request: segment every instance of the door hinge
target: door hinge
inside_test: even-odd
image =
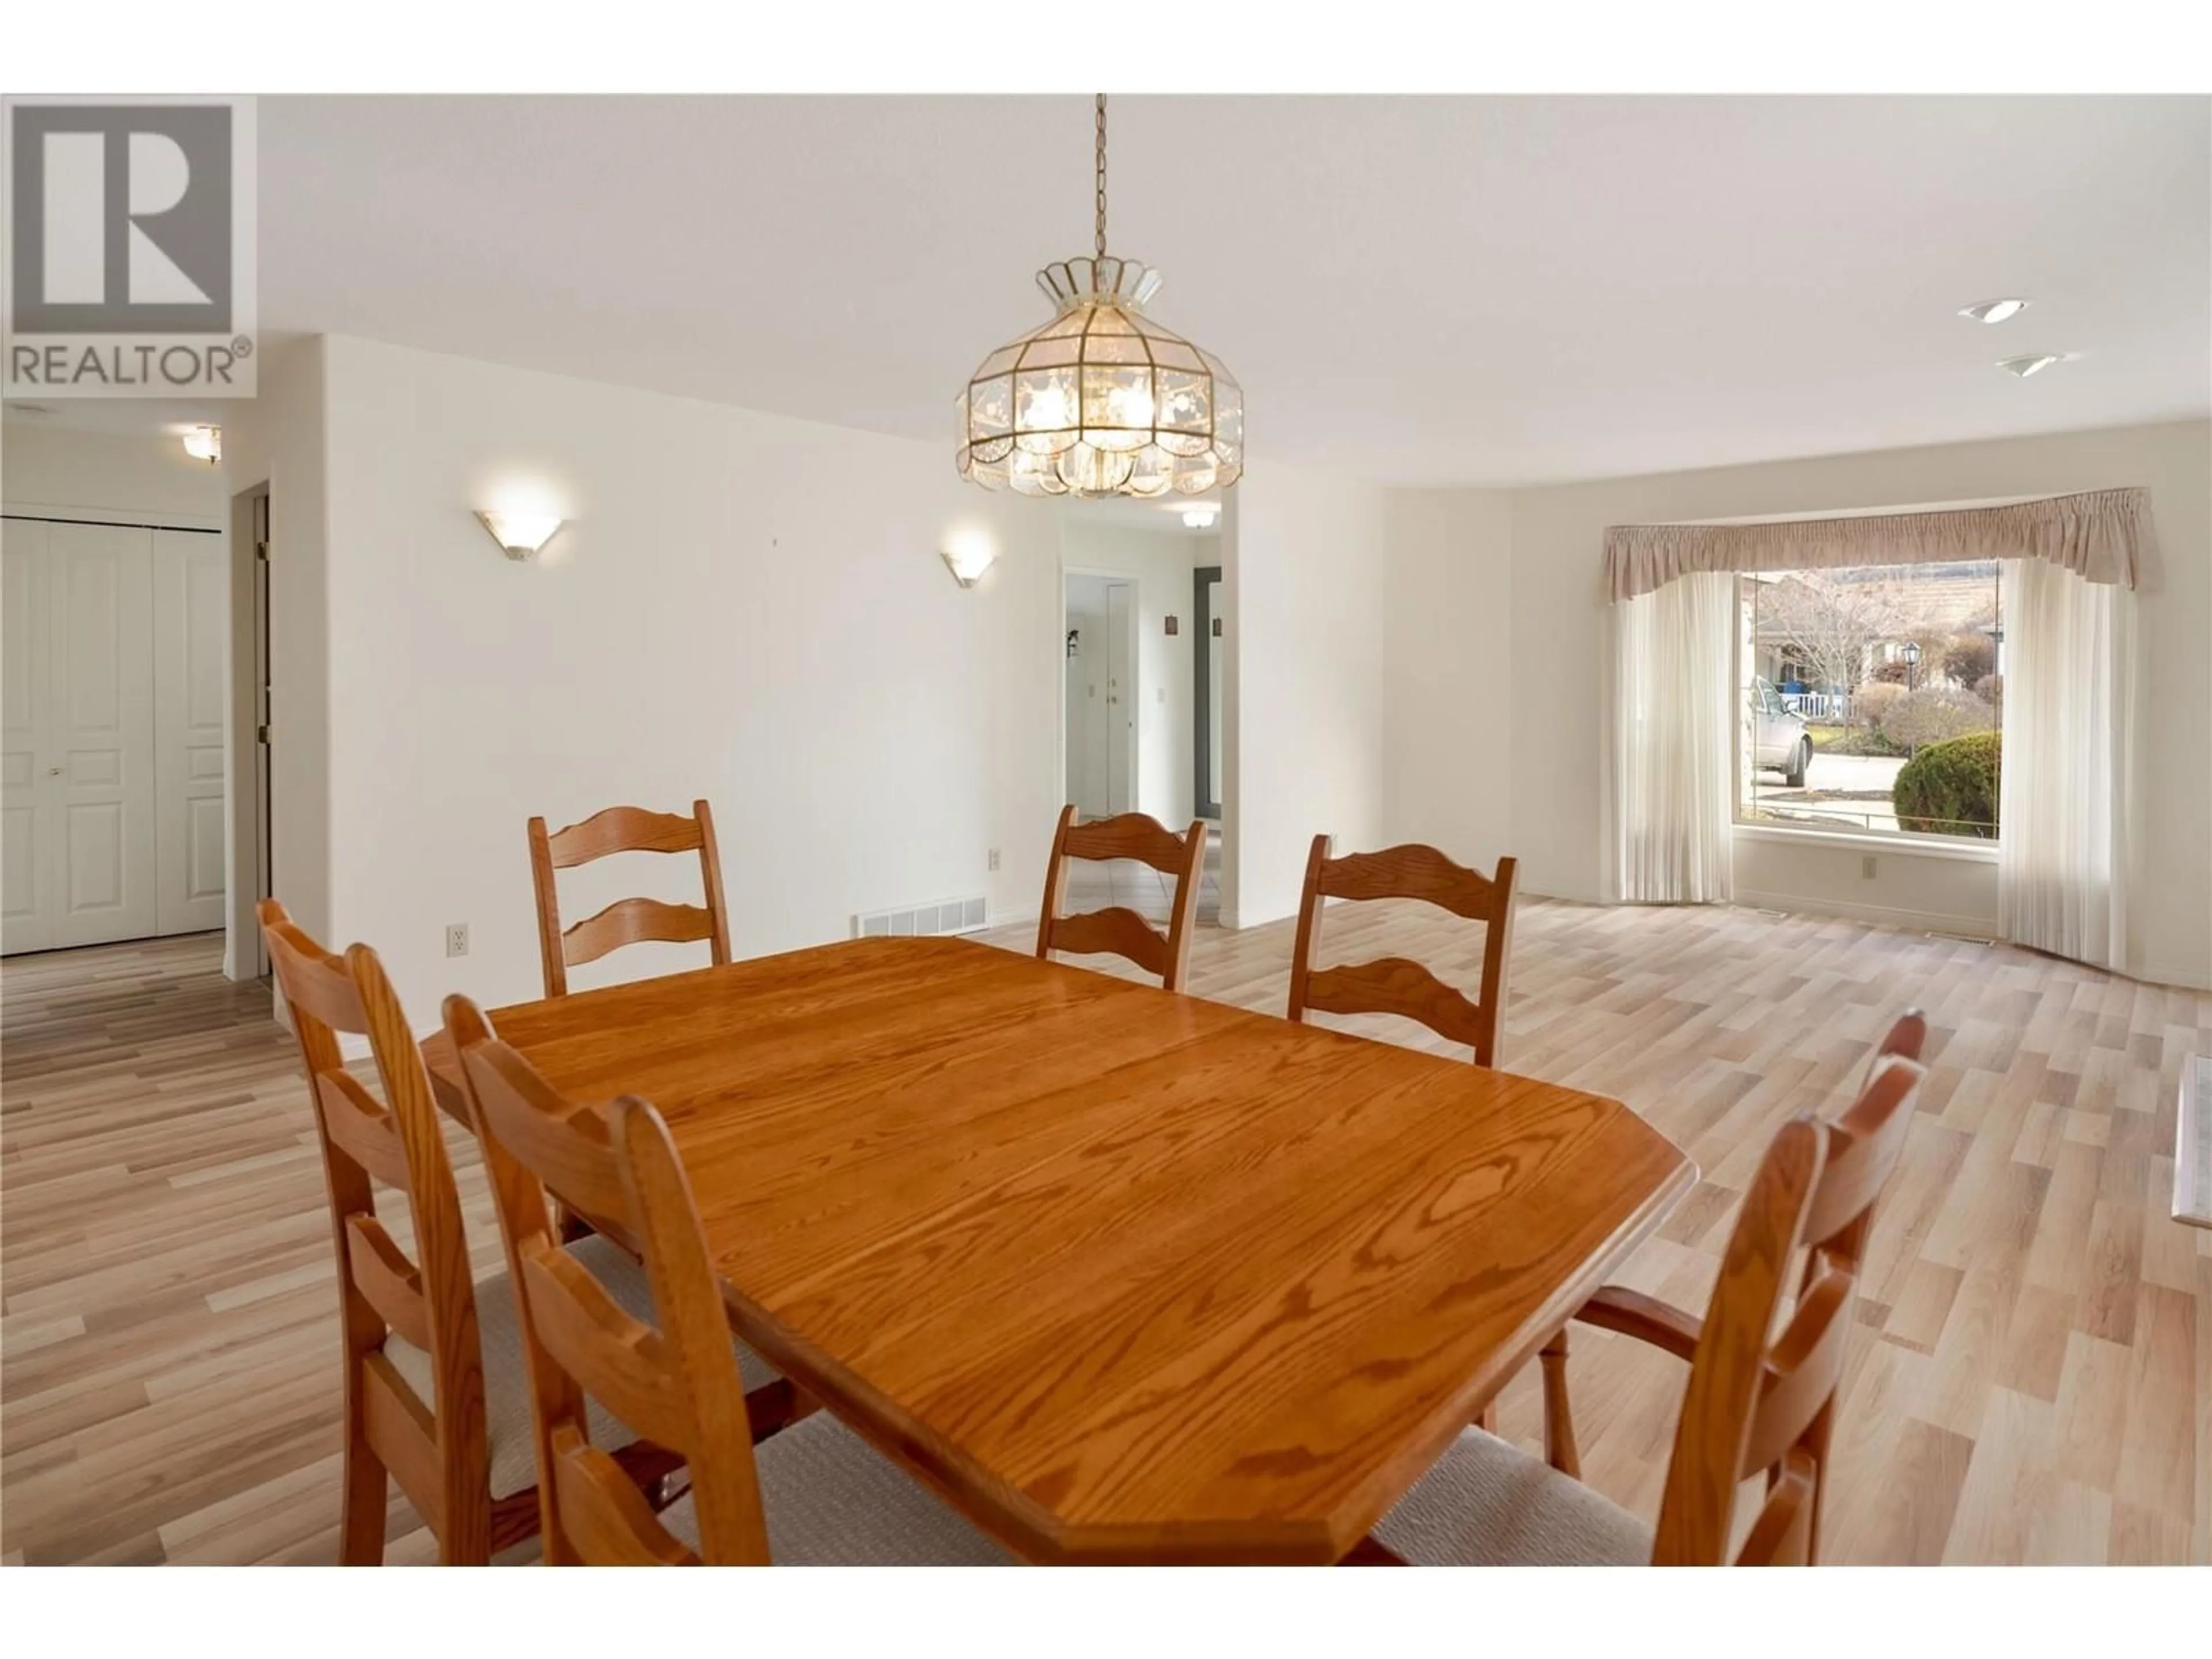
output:
[[[265,746],[270,741],[270,726],[264,724],[257,726],[256,736],[256,742]]]

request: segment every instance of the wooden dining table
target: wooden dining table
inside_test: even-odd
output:
[[[1348,1551],[1695,1182],[1691,1160],[1620,1103],[1539,1080],[1231,1007],[962,939],[865,939],[494,1010],[492,1029],[573,1099],[641,1096],[661,1109],[684,1163],[735,1330],[850,1425],[1017,1553],[1036,1562],[1334,1562]],[[442,1036],[423,1045],[441,1104],[465,1115],[455,1057]]]

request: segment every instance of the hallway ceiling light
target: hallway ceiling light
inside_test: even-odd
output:
[[[2060,355],[2029,354],[1999,361],[1996,366],[2018,377],[2025,379],[2062,360]]]
[[[219,464],[222,457],[222,434],[220,428],[213,425],[203,425],[188,429],[182,437],[183,447],[186,453],[194,459],[206,461],[211,465]]]
[[[1200,503],[1182,510],[1182,521],[1186,527],[1196,530],[1212,529],[1215,525],[1220,514],[1220,507],[1215,503]]]
[[[527,560],[539,552],[562,527],[565,520],[550,513],[516,512],[477,510],[476,516],[511,560]]]
[[[1243,415],[1241,388],[1219,360],[1146,316],[1143,308],[1160,283],[1159,273],[1106,252],[1106,97],[1096,96],[1095,254],[1047,265],[1036,280],[1057,311],[1054,319],[988,356],[957,400],[959,475],[985,487],[1036,495],[1158,497],[1174,492],[1190,495],[1234,484],[1242,473]]]
[[[1958,314],[1972,320],[1990,325],[2001,323],[2017,314],[2029,305],[2030,301],[2024,298],[2008,297],[1982,301],[1962,308]]]

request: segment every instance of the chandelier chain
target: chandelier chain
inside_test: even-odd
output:
[[[1096,210],[1095,250],[1097,258],[1103,262],[1106,255],[1106,221],[1107,210],[1106,182],[1107,161],[1106,94],[1096,94],[1095,110],[1096,136]]]

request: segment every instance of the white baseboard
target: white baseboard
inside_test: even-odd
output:
[[[2201,969],[2185,969],[2168,964],[2146,962],[2134,976],[2149,983],[2197,991],[2212,991],[2212,975]]]
[[[1942,933],[1994,940],[1998,935],[1995,923],[1988,917],[1941,913],[1870,904],[1810,899],[1798,895],[1766,893],[1738,890],[1732,902],[1739,907],[1838,917],[1911,931]]]

